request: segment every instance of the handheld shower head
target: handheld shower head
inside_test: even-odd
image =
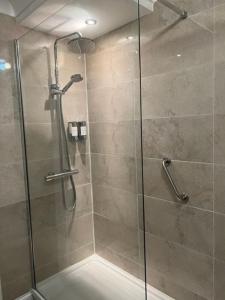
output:
[[[79,74],[74,74],[73,76],[72,74],[70,81],[66,84],[62,90],[62,93],[65,94],[74,83],[79,82],[83,80],[83,77]]]

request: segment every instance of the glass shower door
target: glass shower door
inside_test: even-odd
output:
[[[69,33],[82,30],[76,27],[76,22],[53,27],[50,17],[23,36],[19,41],[19,51],[21,70],[21,80],[24,116],[26,156],[33,237],[35,289],[47,299],[77,299],[81,300],[94,299],[102,300],[115,299],[128,299],[142,300],[146,299],[145,286],[145,267],[142,183],[142,163],[141,140],[139,46],[138,4],[132,1],[109,1],[100,8],[100,1],[91,1],[91,7],[98,11],[103,10],[113,24],[109,29],[95,31],[95,27],[87,34],[87,24],[83,27],[83,37],[91,38],[95,45],[95,50],[90,52],[77,35],[72,47],[68,43],[71,39],[60,40],[57,46],[59,83],[55,88],[62,97],[63,123],[58,121],[58,96],[51,93],[51,87],[55,82],[54,44],[57,37],[66,35],[68,28],[73,28]],[[45,177],[67,172],[62,167],[61,160],[66,160],[60,149],[60,132],[65,125],[71,169],[77,169],[80,173],[72,175],[76,191],[76,206],[72,211],[66,208],[72,207],[74,194],[69,181],[71,177],[61,178],[47,182]],[[57,20],[72,12],[90,10],[90,1],[81,1],[77,7],[77,1],[72,1],[53,15]],[[81,131],[72,139],[67,126],[71,121],[74,125],[87,123],[87,137],[80,139]],[[63,90],[74,74],[80,74],[83,79],[73,83],[67,91]],[[120,16],[120,29],[114,19],[113,12]],[[66,190],[66,196],[63,200],[62,179]],[[117,14],[122,9],[128,11],[124,20],[124,13]],[[114,10],[109,11],[108,6]]]

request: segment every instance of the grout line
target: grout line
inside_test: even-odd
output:
[[[171,200],[166,199],[157,197],[158,196],[150,195],[146,195],[145,193],[144,197],[147,198],[149,198],[164,202],[166,202],[170,204],[176,206],[174,205],[178,205],[183,206],[183,209],[193,209],[212,214],[213,212],[213,210],[211,210],[203,208],[188,204],[182,204],[182,203]]]
[[[209,166],[213,166],[213,162],[209,162],[189,161],[184,160],[172,159],[172,162],[179,163],[195,164],[199,164]],[[144,159],[147,160],[162,161],[162,158],[148,157],[144,156]],[[221,165],[220,163],[219,165]]]
[[[193,118],[197,118],[212,117],[212,113],[209,113],[205,114],[195,114],[179,115],[163,116],[153,117],[155,116],[145,117],[143,119],[144,121],[148,121],[164,119],[184,119]]]

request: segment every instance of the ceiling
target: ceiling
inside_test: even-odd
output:
[[[72,32],[77,31],[90,38],[95,38],[124,25],[136,19],[138,14],[138,0],[8,0],[13,8],[18,22],[27,27],[32,28],[55,35],[61,36]],[[141,14],[144,15],[149,13],[153,8],[153,3],[157,0],[140,0]],[[89,18],[97,20],[97,24],[93,26],[88,25],[84,22]]]

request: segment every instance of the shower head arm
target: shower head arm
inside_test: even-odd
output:
[[[57,46],[58,42],[62,40],[70,37],[77,34],[78,38],[82,37],[80,33],[78,32],[73,32],[73,33],[57,38],[54,43],[54,55],[55,71],[55,82],[57,86],[59,83],[58,66],[58,55]]]

